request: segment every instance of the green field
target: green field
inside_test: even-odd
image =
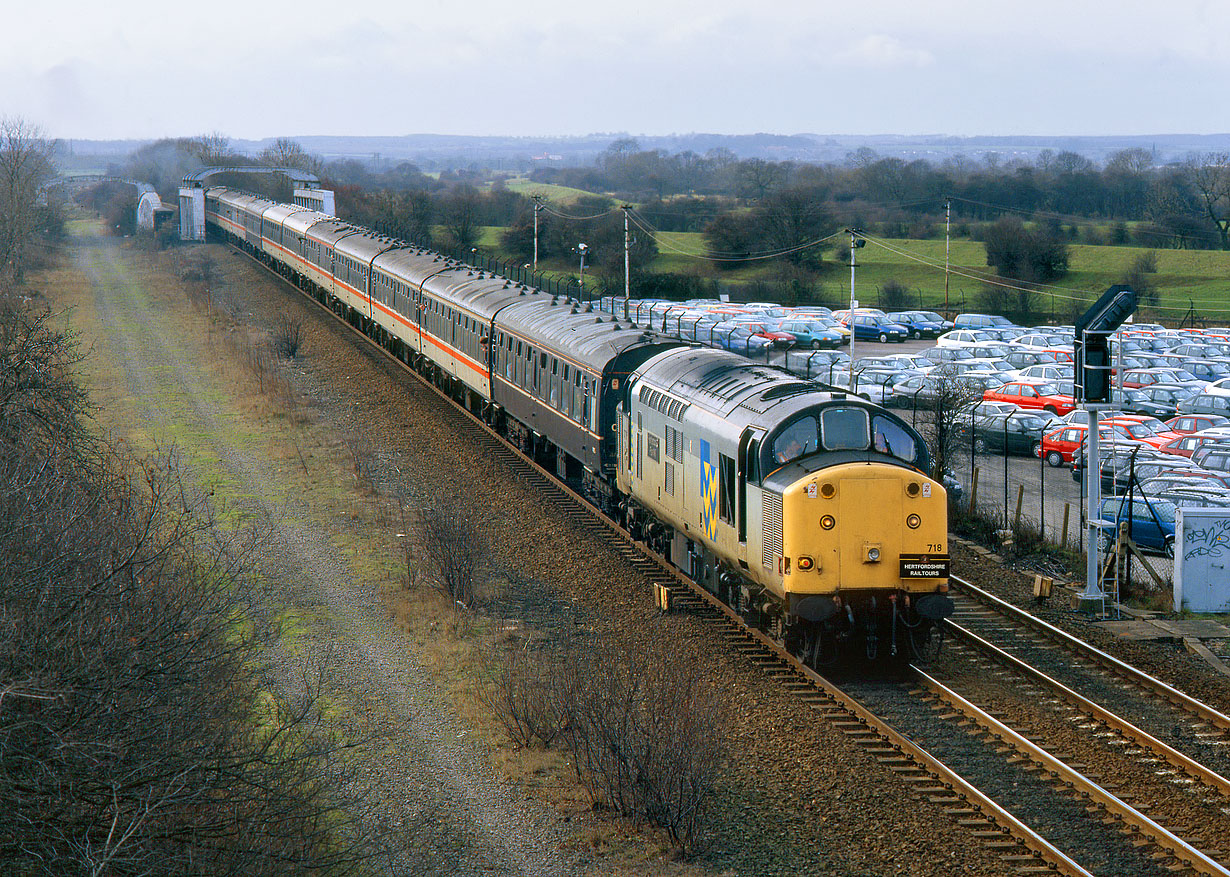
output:
[[[1178,323],[1192,309],[1205,320],[1221,324],[1230,323],[1230,252],[1160,249],[1156,251],[1158,271],[1152,278],[1158,293],[1158,308],[1147,310],[1143,316]],[[905,285],[912,293],[911,307],[941,308],[945,300],[945,244],[944,240],[869,239],[866,247],[859,250],[855,282],[857,298],[867,307],[876,304],[878,288],[893,280]],[[1035,293],[1036,310],[1062,322],[1122,278],[1132,263],[1146,248],[1071,244],[1068,275]],[[694,274],[718,279],[723,284],[737,285],[758,279],[774,280],[777,270],[771,261],[753,262],[735,269],[722,270],[706,259],[703,234],[687,232],[657,232],[659,255],[650,267],[652,271]],[[973,309],[983,278],[994,274],[986,264],[984,246],[977,241],[952,241],[948,301],[950,310]],[[841,299],[849,296],[850,271],[847,264],[837,264],[830,249],[819,277],[824,299]],[[486,254],[507,257],[500,247],[501,227],[483,227],[479,245]],[[543,261],[542,268],[575,275],[575,264]]]
[[[545,183],[534,182],[523,178],[509,180],[506,185],[509,190],[520,193],[528,197],[539,195],[544,199],[558,205],[569,205],[574,203],[582,197],[603,197],[592,192],[574,188]]]

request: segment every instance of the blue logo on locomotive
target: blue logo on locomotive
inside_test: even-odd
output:
[[[702,439],[698,441],[700,446],[702,503],[701,510],[701,521],[703,529],[708,539],[713,542],[717,542],[718,498],[718,487],[719,479],[717,467],[711,462],[711,447],[709,442]]]

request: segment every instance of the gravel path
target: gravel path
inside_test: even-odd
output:
[[[346,711],[360,717],[370,743],[357,761],[370,790],[365,817],[398,828],[391,838],[391,870],[398,874],[565,875],[577,870],[555,814],[496,778],[482,751],[468,741],[464,727],[411,649],[407,638],[391,622],[377,592],[341,553],[330,530],[315,521],[310,496],[285,497],[271,475],[281,463],[262,455],[261,443],[246,444],[234,424],[234,413],[219,406],[216,382],[198,344],[182,343],[163,302],[131,275],[127,262],[111,239],[89,238],[79,241],[78,263],[91,282],[99,322],[112,331],[94,339],[95,355],[121,371],[132,404],[130,424],[155,437],[193,436],[185,458],[191,473],[194,458],[217,460],[207,477],[224,480],[231,499],[247,497],[248,511],[266,513],[277,520],[259,563],[262,573],[284,587],[277,610],[309,611],[320,621],[297,648],[282,651],[289,685],[303,666],[328,658],[327,694],[346,703]],[[206,478],[203,465],[194,474]]]

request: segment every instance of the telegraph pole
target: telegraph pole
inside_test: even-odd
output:
[[[630,278],[630,248],[629,217],[630,205],[622,205],[620,209],[623,211],[624,225],[624,258],[625,280],[624,311],[624,316],[625,320],[629,320]]]
[[[951,199],[946,197],[945,203],[946,217],[946,246],[945,269],[945,320],[949,309],[949,289],[950,267],[950,230],[951,208]]]
[[[850,300],[849,327],[851,331],[849,357],[849,392],[854,393],[855,389],[854,376],[856,327],[855,319],[858,302],[855,296],[855,283],[856,253],[857,249],[865,245],[865,241],[860,236],[861,230],[852,228],[844,230],[850,234]]]
[[[533,265],[532,271],[537,273],[538,251],[538,227],[539,229],[538,215],[539,211],[542,207],[540,195],[534,195],[532,199],[534,203],[533,210],[534,236]]]

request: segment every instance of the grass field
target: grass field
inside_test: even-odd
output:
[[[1230,252],[1160,249],[1156,251],[1158,271],[1153,277],[1158,294],[1158,306],[1143,316],[1178,323],[1192,308],[1199,317],[1214,323],[1230,323]],[[855,282],[857,298],[869,307],[877,303],[878,289],[893,280],[911,290],[911,307],[941,308],[945,300],[945,242],[941,240],[871,239],[859,252]],[[1145,248],[1071,244],[1068,275],[1036,293],[1037,311],[1063,321],[1110,286],[1121,281],[1135,258],[1149,251]],[[691,274],[717,279],[723,284],[739,285],[758,279],[774,280],[777,269],[771,261],[753,262],[734,269],[722,269],[706,258],[703,234],[690,232],[657,232],[659,255],[650,267],[652,271]],[[951,244],[948,302],[951,310],[973,309],[984,278],[994,276],[987,264],[982,243],[958,239]],[[830,249],[819,277],[823,299],[848,299],[850,274],[847,264],[835,262]],[[486,254],[506,258],[499,243],[503,227],[483,227],[478,246]],[[544,261],[541,267],[574,276],[576,266],[569,261]]]
[[[509,190],[531,197],[535,195],[540,195],[546,200],[558,205],[567,205],[572,204],[582,197],[601,197],[592,192],[574,188],[545,183],[535,182],[523,178],[509,180],[506,185]]]

